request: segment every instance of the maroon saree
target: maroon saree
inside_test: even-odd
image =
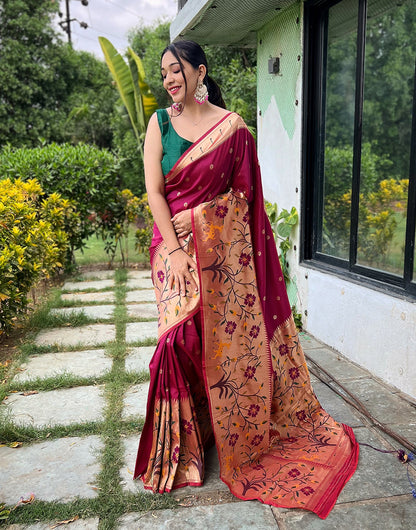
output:
[[[255,142],[238,114],[230,113],[186,151],[166,177],[166,196],[173,215],[184,209],[192,209],[192,234],[180,243],[198,263],[195,278],[200,287],[198,295],[182,296],[166,288],[170,272],[167,250],[156,226],[151,249],[152,276],[159,310],[159,340],[149,368],[151,377],[146,419],[140,441],[134,477],[140,477],[146,488],[160,493],[188,485],[201,486],[204,475],[204,450],[215,442],[219,457],[221,478],[239,499],[256,499],[274,506],[309,509],[322,518],[326,518],[342,489],[355,470],[359,451],[351,428],[337,422],[322,409],[312,389],[304,356],[290,310],[272,231],[265,212]]]

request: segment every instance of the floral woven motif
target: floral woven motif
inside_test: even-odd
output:
[[[248,205],[244,195],[232,192],[218,197],[208,205],[201,205],[194,215],[194,234],[197,245],[197,259],[200,269],[201,291],[204,327],[203,366],[209,397],[211,417],[221,465],[221,477],[235,495],[244,499],[257,499],[276,506],[308,508],[324,518],[335,501],[340,490],[355,468],[357,453],[351,428],[337,422],[323,410],[312,389],[304,356],[291,315],[278,327],[270,341],[267,336],[254,268]],[[279,303],[268,303],[269,310],[277,312],[271,318],[278,319]]]

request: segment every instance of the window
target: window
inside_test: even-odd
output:
[[[416,49],[416,0],[349,0],[333,1],[311,0],[305,4],[305,64],[304,147],[303,175],[305,192],[303,202],[304,259],[353,277],[380,282],[404,293],[416,294],[415,224],[416,208],[416,104],[415,71]]]

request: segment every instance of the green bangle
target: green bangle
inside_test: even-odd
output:
[[[180,247],[178,247],[172,251],[167,254],[170,255],[177,251],[178,250],[182,250],[182,247],[178,246]]]

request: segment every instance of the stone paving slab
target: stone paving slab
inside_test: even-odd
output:
[[[150,269],[145,269],[147,270],[129,270],[127,274],[128,279],[141,279],[145,278],[146,279],[151,278],[152,273]]]
[[[145,318],[158,318],[158,312],[157,308],[156,303],[142,303],[140,304],[131,304],[126,306],[127,310],[128,317]]]
[[[155,350],[154,345],[149,347],[135,347],[131,348],[129,353],[126,358],[125,363],[125,367],[126,371],[131,372],[136,372],[149,371],[149,364],[153,355]]]
[[[148,382],[135,385],[131,386],[126,392],[124,399],[123,418],[125,419],[133,417],[145,417],[146,413],[146,409],[148,392],[150,383]]]
[[[201,506],[171,510],[160,510],[144,513],[129,513],[120,518],[118,524],[118,530],[153,530],[157,529],[176,530],[270,530],[278,528],[270,507],[255,501],[247,501],[215,505]]]
[[[28,395],[21,393],[11,394],[0,406],[6,408],[6,413],[10,414],[10,418],[15,424],[24,425],[29,425],[39,428],[56,425],[68,425],[92,421],[103,421],[103,411],[105,404],[102,386],[82,386],[66,389],[61,389]]]
[[[126,492],[144,492],[146,491],[143,486],[143,482],[140,480],[133,480],[133,476],[140,437],[140,433],[133,435],[131,435],[123,439],[124,451],[124,464],[120,470],[121,485],[123,490]]]
[[[333,351],[328,348],[319,348],[315,349],[311,349],[306,354],[319,364],[335,378],[342,382],[349,379],[369,378],[369,373],[363,369],[355,365],[347,360],[342,356]],[[311,368],[314,367],[313,363],[310,363]]]
[[[54,521],[47,523],[38,523],[31,525],[18,525],[16,524],[5,527],[5,530],[50,530],[55,525],[60,528],[69,528],[69,530],[93,530],[98,529],[99,519],[97,516],[96,518],[78,519],[75,521],[61,525],[59,521]]]
[[[67,328],[55,328],[40,332],[35,339],[35,343],[39,346],[51,345],[68,346],[93,346],[93,345],[115,340],[115,326],[111,324],[93,324],[84,326]]]
[[[112,364],[112,359],[105,355],[105,350],[100,349],[95,350],[73,351],[67,352],[49,353],[31,356],[28,362],[21,365],[20,368],[24,370],[15,376],[14,381],[21,382],[35,379],[52,377],[66,373],[81,377],[93,377],[100,376],[111,370]]]
[[[359,415],[354,408],[348,405],[345,401],[322,382],[318,381],[313,384],[313,388],[322,406],[336,421],[347,424],[352,427],[362,426],[363,422]]]
[[[344,381],[343,383],[347,389],[357,396],[373,415],[381,422],[387,424],[403,424],[416,423],[416,408],[411,405],[396,395],[386,386],[381,384],[369,377],[369,378],[352,381]]]
[[[321,342],[311,335],[305,332],[300,332],[299,334],[299,338],[303,349],[306,351],[317,348],[324,348],[325,344]]]
[[[115,293],[112,291],[106,291],[104,292],[99,292],[81,293],[83,292],[61,294],[61,298],[63,301],[67,301],[75,303],[98,302],[115,302]]]
[[[156,299],[155,294],[153,289],[143,289],[145,290],[140,290],[128,291],[126,294],[126,301],[127,303],[134,302],[156,302]]]
[[[387,454],[381,453],[369,447],[361,446],[358,467],[354,474],[341,493],[337,501],[337,504],[362,501],[369,499],[377,499],[387,497],[392,497],[398,495],[405,495],[409,493],[409,485],[406,474],[406,468],[398,459],[394,454]],[[382,444],[379,437],[373,433],[370,429],[364,428],[356,428],[354,431],[357,441],[361,443],[366,443],[380,449],[387,449]]]
[[[153,283],[151,279],[149,278],[142,278],[136,279],[132,278],[127,280],[126,285],[127,289],[153,289]]]
[[[92,270],[90,271],[86,271],[82,272],[79,276],[83,279],[99,279],[101,280],[106,279],[113,278],[115,274],[115,270]]]
[[[50,313],[54,315],[62,315],[67,316],[71,314],[79,314],[84,313],[88,317],[94,319],[112,319],[115,307],[114,305],[92,305],[94,306],[89,306],[69,308],[56,308],[51,310]]]
[[[126,343],[135,342],[140,340],[144,340],[148,338],[152,338],[156,339],[158,335],[158,325],[157,321],[152,321],[148,322],[141,322],[127,323],[126,328]]]
[[[97,459],[98,453],[102,448],[102,444],[98,436],[89,436],[84,438],[76,437],[63,438],[25,446],[15,449],[7,447],[0,447],[0,466],[2,478],[0,482],[0,499],[8,505],[13,505],[18,502],[21,497],[28,498],[32,492],[37,500],[49,501],[70,502],[77,497],[92,498],[97,496],[96,483],[96,477],[100,468]]]
[[[340,530],[357,530],[362,529],[367,530],[410,530],[415,528],[416,508],[416,504],[413,498],[406,498],[393,501],[389,500],[380,500],[375,502],[351,504],[336,505],[326,520],[319,519],[315,514],[302,510],[294,510],[288,511],[282,516],[277,509],[273,508],[273,510],[277,515],[277,519],[278,525],[282,520],[285,530],[331,530],[335,529]]]
[[[72,291],[84,291],[88,289],[93,289],[99,291],[110,287],[114,287],[115,284],[114,279],[105,279],[101,280],[97,280],[77,282],[69,281],[65,282],[62,288],[63,290]]]

